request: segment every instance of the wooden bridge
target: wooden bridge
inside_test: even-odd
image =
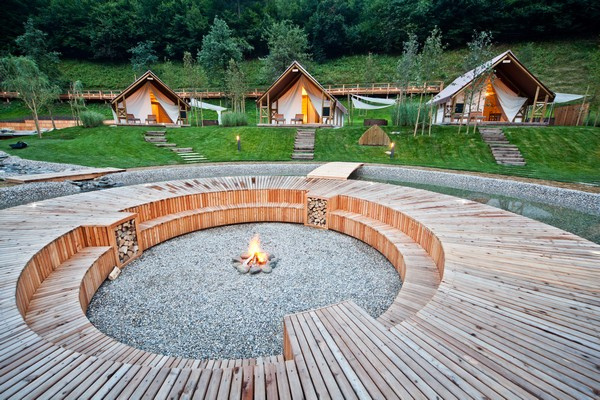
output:
[[[339,96],[344,96],[353,94],[360,95],[376,95],[381,96],[396,95],[405,91],[395,83],[375,83],[373,84],[357,84],[323,85],[332,95]],[[227,95],[223,89],[198,89],[185,88],[174,90],[180,97],[188,99],[191,97],[207,99],[213,99],[226,98]],[[410,94],[418,94],[422,93],[433,94],[439,93],[443,88],[443,81],[434,81],[423,84],[412,83],[406,88],[406,92]],[[116,97],[122,91],[118,90],[85,90],[82,94],[85,101],[110,101]],[[246,93],[246,98],[257,98],[261,96],[266,88],[256,88]],[[18,98],[18,92],[2,91],[0,94],[0,98],[7,99]],[[70,92],[59,95],[61,100],[69,100],[71,96]]]
[[[270,176],[195,179],[124,187],[63,197],[0,211],[0,398],[220,398],[294,399],[441,398],[597,399],[600,392],[598,369],[600,362],[600,246],[564,231],[479,203],[416,189],[363,181]],[[281,355],[255,359],[195,360],[150,353],[118,342],[98,331],[84,316],[88,303],[115,264],[122,268],[148,248],[181,234],[224,224],[265,221],[311,224],[307,202],[318,199],[328,210],[317,226],[354,236],[379,250],[396,268],[403,285],[392,306],[378,318],[372,318],[351,301],[287,316],[284,321],[284,347]],[[133,243],[120,243],[118,233],[128,230]]]

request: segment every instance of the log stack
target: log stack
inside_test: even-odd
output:
[[[135,220],[132,219],[119,225],[115,229],[115,235],[118,254],[119,261],[122,265],[138,254],[139,248],[135,224]]]
[[[325,228],[327,227],[327,207],[328,201],[325,199],[309,197],[307,199],[307,224]]]

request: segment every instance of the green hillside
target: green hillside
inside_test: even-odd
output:
[[[575,40],[573,41],[561,41],[526,43],[500,44],[495,46],[495,52],[499,53],[511,48],[528,68],[553,90],[565,92],[584,93],[590,81],[591,70],[600,60],[600,48],[596,40]],[[129,63],[115,64],[73,60],[63,60],[59,67],[67,81],[81,80],[85,89],[122,89],[129,85],[135,77]],[[314,62],[306,67],[316,79],[323,84],[364,83],[366,55],[344,56],[321,63]],[[190,86],[180,61],[174,60],[170,63],[160,62],[153,68],[165,82],[176,89]],[[444,55],[444,74],[437,78],[448,83],[464,71],[462,60],[467,53],[466,49],[446,51]],[[394,82],[397,56],[383,55],[374,55],[374,75],[377,82]],[[258,59],[244,62],[243,67],[250,88],[269,86],[270,82],[264,78],[261,70],[262,64]],[[207,79],[204,86],[212,88],[220,85]]]

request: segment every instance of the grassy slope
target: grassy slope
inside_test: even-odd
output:
[[[358,140],[365,128],[352,126],[340,129],[320,129],[317,134],[315,156],[316,161],[356,161],[372,163],[391,163],[401,165],[414,165],[512,175],[571,182],[586,182],[600,185],[600,128],[589,128],[583,127],[511,128],[506,131],[509,139],[519,146],[529,164],[524,167],[505,167],[495,163],[489,150],[478,134],[456,134],[457,127],[434,127],[432,136],[413,136],[411,131],[404,128],[399,135],[389,135],[396,144],[396,157],[392,161],[385,153],[386,147],[358,146]],[[169,150],[157,148],[143,140],[144,127],[101,127],[92,129],[71,128],[45,134],[44,139],[28,138],[29,148],[22,150],[11,150],[8,145],[9,141],[0,141],[0,150],[31,159],[72,163],[93,166],[133,167],[182,163],[181,159]],[[269,161],[288,161],[292,152],[295,131],[291,129],[246,127],[232,128],[216,127],[168,129],[169,140],[183,147],[190,147],[208,157],[209,161],[241,161],[246,160]],[[240,135],[242,143],[242,152],[237,153],[235,135]],[[387,132],[398,130],[391,127],[384,127]]]
[[[499,53],[510,48],[522,59],[528,68],[553,90],[581,93],[585,92],[588,82],[587,76],[600,50],[596,41],[592,40],[537,42],[528,47],[526,43],[502,44],[495,46],[494,52]],[[129,64],[102,64],[85,61],[63,60],[60,67],[67,80],[82,80],[85,89],[123,89],[133,81],[133,75]],[[322,64],[312,63],[307,67],[312,75],[323,84],[359,83],[364,81],[365,56],[350,56],[328,61]],[[443,63],[443,74],[437,77],[447,83],[463,72],[463,59],[466,53],[465,49],[446,51]],[[393,82],[395,78],[395,69],[398,56],[374,55],[375,79],[379,82]],[[261,62],[257,60],[244,62],[249,87],[265,87],[270,83],[261,74]],[[180,62],[173,62],[173,72],[162,78],[175,88],[189,86]],[[159,63],[154,69],[160,74],[165,65]],[[219,85],[209,82],[206,86],[211,87]]]

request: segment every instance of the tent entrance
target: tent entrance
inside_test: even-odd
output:
[[[486,121],[506,121],[505,115],[496,93],[492,84],[488,83],[485,90],[484,99],[483,115]]]
[[[302,103],[303,123],[320,123],[320,117],[309,96],[304,87],[302,87]]]
[[[151,102],[152,114],[156,116],[157,123],[173,123],[173,122],[163,107],[158,101],[152,91],[149,92]]]

